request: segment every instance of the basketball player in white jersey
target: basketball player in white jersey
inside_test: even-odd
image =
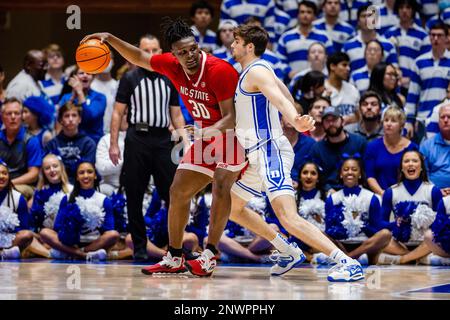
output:
[[[232,219],[239,223],[243,222],[233,218],[240,204],[244,204],[254,196],[266,193],[276,214],[284,228],[292,235],[309,245],[325,253],[338,264],[329,270],[328,281],[355,281],[364,279],[363,270],[359,262],[347,256],[340,250],[317,228],[299,216],[297,210],[290,172],[293,164],[294,154],[288,139],[284,136],[280,122],[279,111],[299,132],[314,129],[314,122],[310,116],[300,116],[297,112],[287,89],[282,82],[278,80],[270,66],[260,58],[266,47],[268,36],[267,32],[259,26],[240,25],[234,32],[235,40],[232,45],[233,58],[242,65],[242,69],[235,96],[236,122],[236,134],[239,141],[245,148],[249,164],[247,169],[240,180],[233,185],[232,192]],[[283,267],[289,270],[295,265],[300,263],[305,259],[299,248],[288,253],[281,253],[278,264],[279,274],[283,273]],[[255,225],[248,228],[258,234],[263,234],[264,230],[255,230]],[[244,221],[244,226],[248,227]]]

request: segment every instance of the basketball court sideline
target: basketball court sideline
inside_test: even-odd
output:
[[[0,300],[14,299],[25,300],[31,299],[46,300],[62,299],[87,300],[129,299],[134,300],[265,300],[304,300],[315,299],[338,300],[378,300],[405,299],[450,300],[450,267],[410,266],[373,266],[366,269],[366,281],[352,283],[331,283],[326,280],[328,267],[305,265],[295,269],[282,277],[270,277],[268,265],[256,265],[220,264],[212,278],[198,278],[189,274],[148,276],[140,272],[142,265],[125,262],[90,263],[56,262],[39,259],[24,262],[2,262],[0,270]]]

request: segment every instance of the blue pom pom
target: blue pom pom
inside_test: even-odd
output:
[[[331,212],[327,212],[325,218],[326,229],[326,233],[334,239],[339,240],[348,238],[347,231],[342,224],[343,219],[344,221],[343,208],[343,204],[338,205],[334,206]]]
[[[125,196],[121,193],[113,193],[110,198],[112,203],[114,217],[115,229],[119,232],[126,232],[127,228],[127,219],[125,211],[126,201]]]
[[[160,244],[166,239],[168,239],[168,212],[166,208],[161,208],[157,213],[152,216],[147,215],[144,219],[147,229],[147,235],[150,241],[156,245]]]
[[[187,226],[185,230],[196,234],[199,240],[200,245],[201,247],[203,243],[203,239],[207,236],[207,228],[209,224],[209,219],[210,211],[205,201],[205,197],[203,195],[198,204],[196,212],[192,213],[193,215],[193,222]]]
[[[408,242],[411,236],[411,216],[415,211],[418,205],[417,203],[410,201],[401,201],[395,205],[394,210],[394,214],[395,220],[402,217],[402,221],[399,226],[394,222],[392,232],[394,238],[398,241],[405,243]]]
[[[84,222],[79,209],[77,205],[73,203],[67,203],[67,205],[62,206],[58,215],[59,224],[58,235],[59,240],[64,244],[68,246],[73,246],[79,243],[82,226]]]
[[[33,220],[34,227],[38,230],[42,228],[45,217],[45,213],[44,208],[45,204],[53,194],[60,190],[49,188],[45,188],[40,190],[35,191],[33,198],[33,204],[30,213]]]
[[[431,226],[431,229],[434,235],[433,242],[437,243],[446,253],[450,254],[450,217],[445,214],[441,214],[437,213],[435,220]]]

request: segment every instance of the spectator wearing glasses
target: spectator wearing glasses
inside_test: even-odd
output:
[[[399,75],[396,68],[391,64],[386,64],[385,62],[381,62],[375,66],[371,74],[369,90],[376,92],[380,96],[381,100],[381,106],[382,110],[386,110],[387,107],[391,106],[403,109],[405,99],[402,95],[398,93]]]
[[[418,136],[414,139],[420,141],[422,137],[419,129],[430,115],[433,108],[445,98],[450,78],[450,52],[447,48],[448,36],[448,26],[441,21],[432,26],[429,33],[432,49],[431,51],[420,56],[416,59],[412,69],[410,86],[408,92],[405,109],[407,117],[406,129],[409,137]]]

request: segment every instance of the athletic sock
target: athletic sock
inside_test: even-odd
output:
[[[337,248],[331,252],[330,257],[332,260],[338,264],[342,263],[343,264],[347,263],[353,260],[349,257],[343,252],[339,249]]]
[[[284,253],[290,250],[290,245],[288,241],[278,233],[277,233],[276,237],[272,240],[270,242],[277,250]]]
[[[170,246],[169,247],[168,251],[169,251],[172,257],[177,257],[181,258],[182,256],[182,248],[177,249]]]
[[[214,255],[217,255],[218,251],[214,245],[208,243],[206,246],[206,249],[210,250]]]

